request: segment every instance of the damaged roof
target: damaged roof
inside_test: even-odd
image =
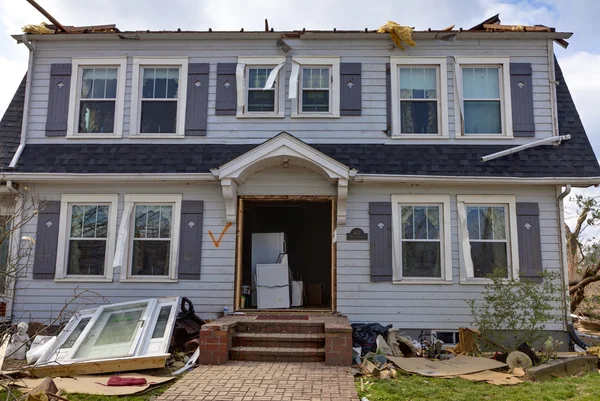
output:
[[[440,144],[428,145],[392,144],[310,144],[316,149],[363,174],[424,175],[465,177],[470,176],[535,178],[540,177],[600,177],[600,167],[585,131],[559,66],[556,61],[556,78],[560,83],[557,88],[559,130],[561,135],[571,135],[571,140],[563,141],[560,146],[540,146],[532,148],[487,162],[480,162],[482,156],[510,148],[504,145],[460,145]],[[248,144],[101,144],[53,144],[27,144],[15,172],[34,173],[109,174],[114,173],[207,173],[257,146]],[[20,134],[20,114],[23,110],[23,91],[20,87],[2,122],[7,130],[3,130],[2,138],[15,150]],[[5,154],[3,160],[5,166],[10,159],[10,154]]]

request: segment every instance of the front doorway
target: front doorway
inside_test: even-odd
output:
[[[235,309],[249,311],[334,311],[336,291],[335,278],[335,257],[336,249],[333,235],[335,228],[335,197],[307,196],[245,196],[238,199],[237,228]]]

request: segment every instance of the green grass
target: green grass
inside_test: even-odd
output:
[[[460,379],[437,379],[418,376],[402,376],[397,379],[387,381],[370,379],[363,379],[373,384],[367,385],[364,392],[360,392],[360,380],[356,381],[361,399],[364,395],[371,401],[415,401],[419,400],[436,401],[476,401],[480,400],[491,401],[542,401],[565,400],[590,401],[600,400],[600,374],[592,372],[582,376],[556,379],[539,383],[527,382],[513,386],[497,386],[485,383],[475,383]]]

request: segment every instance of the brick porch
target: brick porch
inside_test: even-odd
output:
[[[346,317],[330,314],[321,314],[309,315],[307,319],[287,318],[285,314],[280,314],[277,319],[269,320],[257,319],[258,315],[226,316],[203,326],[200,335],[200,354],[199,363],[205,365],[219,365],[231,360],[274,362],[323,362],[328,366],[350,366],[352,361],[352,329]]]

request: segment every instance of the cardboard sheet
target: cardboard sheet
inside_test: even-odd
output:
[[[408,358],[388,356],[386,357],[401,369],[405,371],[431,377],[440,377],[457,376],[505,367],[506,364],[490,359],[479,357],[462,356],[462,355],[443,361],[433,361],[422,358]]]
[[[499,385],[514,385],[522,383],[522,380],[521,380],[510,373],[497,372],[488,370],[484,371],[466,375],[460,375],[459,377],[470,381],[479,382],[484,381],[490,384]]]
[[[92,376],[58,377],[53,379],[58,389],[68,393],[74,393],[115,396],[118,395],[130,395],[142,392],[153,386],[158,385],[173,380],[175,377],[158,377],[132,373],[133,374],[124,374],[120,376],[127,377],[145,378],[149,384],[138,386],[109,386],[101,385],[107,383],[111,375]],[[31,390],[42,382],[45,378],[33,379],[24,378],[16,382],[17,385],[25,386],[24,392]]]

